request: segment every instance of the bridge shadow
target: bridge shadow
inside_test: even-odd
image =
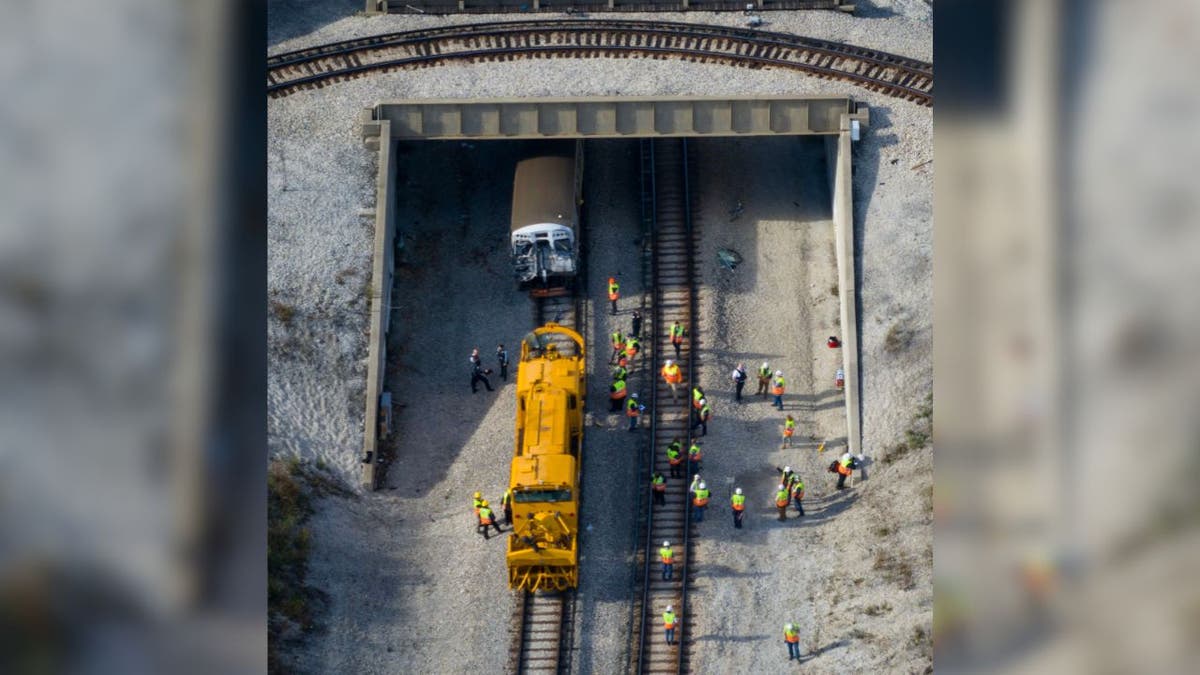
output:
[[[329,24],[350,16],[354,16],[364,8],[364,3],[359,0],[267,0],[267,45],[269,49],[285,41],[309,34]]]

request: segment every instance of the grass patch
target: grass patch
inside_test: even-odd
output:
[[[892,534],[896,531],[895,527],[890,525],[883,525],[875,529],[875,535],[879,537],[886,537]]]
[[[839,288],[838,284],[835,284],[830,287],[830,294],[836,297],[840,296],[839,295]]]
[[[285,325],[291,326],[297,311],[295,307],[286,303],[276,300],[271,300],[269,304],[271,315]]]
[[[883,454],[882,461],[886,464],[890,464],[902,458],[912,451],[926,447],[932,439],[933,426],[932,421],[933,408],[932,394],[928,394],[910,421],[910,427],[904,433],[904,441],[891,446]]]
[[[911,342],[913,336],[913,332],[898,322],[892,324],[887,333],[884,340],[884,348],[885,352],[893,354],[897,353],[907,348]]]
[[[896,555],[889,551],[882,550],[877,553],[873,566],[874,569],[880,571],[886,580],[895,584],[903,590],[909,590],[915,586],[915,573],[911,562],[901,556]]]
[[[854,628],[849,635],[851,638],[859,640],[870,641],[876,637],[874,634],[859,628]]]
[[[318,496],[333,495],[347,496],[353,494],[325,469],[307,467],[297,457],[284,460],[270,460],[268,468],[268,669],[270,673],[281,673],[290,671],[280,651],[284,643],[299,638],[317,627],[316,618],[328,600],[323,592],[306,584],[308,560],[312,545],[312,532],[306,525],[313,512],[313,499]]]
[[[893,610],[892,606],[888,603],[884,602],[879,604],[868,606],[862,611],[869,616],[876,617],[884,614],[889,613]]]

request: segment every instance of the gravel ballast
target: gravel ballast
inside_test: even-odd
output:
[[[831,381],[839,356],[823,342],[839,330],[828,191],[822,145],[781,138],[698,142],[701,201],[701,381],[720,401],[710,433],[706,472],[716,479],[714,505],[700,532],[694,596],[697,668],[764,672],[787,659],[779,636],[784,621],[800,621],[808,671],[921,670],[930,658],[915,630],[931,623],[931,532],[924,494],[933,481],[928,447],[893,463],[869,465],[870,480],[841,495],[820,465],[845,443],[845,414]],[[931,385],[931,165],[931,110],[845,85],[782,72],[678,62],[593,59],[454,66],[379,75],[269,101],[269,452],[323,462],[352,486],[358,482],[366,350],[366,284],[372,248],[376,154],[361,145],[357,114],[380,99],[465,96],[844,94],[871,105],[871,124],[854,148],[864,452],[875,460],[899,440]],[[504,143],[413,143],[398,158],[398,230],[406,233],[395,295],[387,386],[396,393],[398,441],[383,490],[356,499],[326,499],[313,519],[312,582],[331,597],[323,631],[307,636],[296,655],[304,672],[501,672],[507,658],[510,600],[503,574],[503,538],[483,542],[471,525],[469,494],[478,488],[497,501],[507,476],[515,405],[511,389],[492,377],[495,393],[470,394],[466,362],[474,345],[491,361],[499,340],[513,352],[533,319],[528,299],[513,289],[504,255],[512,165],[527,145]],[[636,447],[607,409],[606,336],[615,321],[604,311],[602,281],[616,271],[630,303],[641,293],[635,142],[590,141],[587,192],[592,365],[584,479],[584,527],[575,662],[577,672],[604,673],[624,669],[635,574]],[[928,19],[767,12],[768,29],[841,40],[928,60],[931,47]],[[303,32],[288,24],[287,3],[272,3],[271,53],[367,34],[468,21],[515,20],[523,17],[345,17]],[[763,359],[783,363],[800,422],[798,450],[778,450],[781,415],[760,400],[733,407],[728,377],[737,357],[752,370]],[[809,519],[776,524],[767,503],[776,464],[802,468],[809,489]],[[736,535],[728,518],[727,476],[745,489],[755,509]],[[624,15],[740,26],[741,14]],[[715,249],[728,246],[747,260],[733,273],[716,266]],[[634,372],[633,390],[649,391],[649,373]],[[818,458],[809,437],[832,441]],[[886,571],[908,561],[913,579]],[[729,212],[739,200],[746,210],[731,223]]]

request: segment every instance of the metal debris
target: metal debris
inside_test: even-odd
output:
[[[727,248],[720,248],[717,253],[717,261],[723,266],[732,271],[743,261],[742,256],[734,250]]]

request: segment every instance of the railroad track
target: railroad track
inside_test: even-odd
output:
[[[656,383],[651,404],[651,440],[642,485],[648,485],[650,472],[659,471],[668,476],[665,505],[653,505],[649,499],[644,502],[643,583],[638,624],[634,628],[630,670],[637,673],[688,673],[692,647],[690,627],[694,620],[687,603],[687,587],[694,569],[691,563],[693,536],[687,488],[694,470],[687,462],[681,478],[671,478],[665,448],[676,436],[681,439],[685,453],[690,444],[690,390],[698,364],[693,344],[697,333],[695,243],[697,239],[691,219],[688,146],[685,139],[642,140],[643,208],[650,208],[652,298],[651,319],[654,332],[651,371]],[[688,329],[689,337],[685,340],[678,362],[685,376],[674,401],[669,388],[658,375],[663,360],[676,357],[669,338],[670,327],[676,319]],[[674,646],[665,644],[660,617],[668,604],[672,605],[680,621]],[[662,580],[658,548],[663,541],[670,541],[676,557],[675,570],[672,580]]]
[[[379,72],[426,67],[454,62],[465,63],[514,60],[520,58],[675,58],[704,63],[717,63],[752,68],[777,68],[801,71],[820,78],[843,80],[876,92],[929,106],[933,103],[933,68],[928,62],[852,45],[786,34],[729,27],[658,21],[570,19],[468,24],[377,35],[279,54],[268,58],[267,93],[273,98]]]

